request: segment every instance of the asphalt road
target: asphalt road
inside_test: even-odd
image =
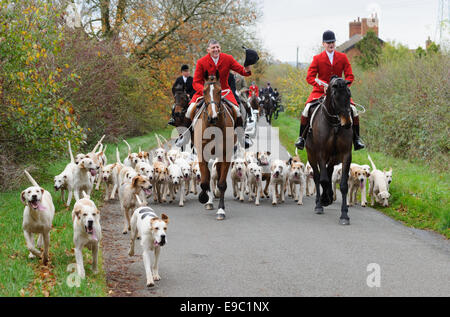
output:
[[[164,212],[170,217],[167,245],[161,251],[159,272],[162,278],[152,289],[146,288],[140,246],[137,242],[137,255],[131,258],[126,253],[129,242],[129,235],[122,235],[123,217],[120,213],[118,202],[107,204],[102,212],[102,225],[105,232],[103,254],[111,296],[238,296],[441,296],[450,296],[450,242],[439,235],[425,231],[408,228],[375,210],[358,206],[350,209],[351,226],[339,226],[340,206],[339,201],[326,208],[323,215],[314,214],[314,197],[305,197],[303,206],[299,206],[289,197],[284,204],[273,207],[269,199],[263,199],[258,207],[246,201],[242,203],[232,198],[231,182],[228,182],[226,197],[227,220],[216,221],[217,200],[213,211],[206,211],[193,194],[189,195],[184,207],[180,207],[175,203],[170,204],[152,205],[157,214]],[[257,146],[263,149],[267,140],[279,140],[275,130],[264,131],[265,122],[260,124]],[[276,142],[272,147],[273,158],[285,159],[288,153]],[[373,277],[379,272],[378,279]]]

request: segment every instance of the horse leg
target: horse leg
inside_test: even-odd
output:
[[[330,197],[329,193],[331,188],[330,179],[328,176],[328,171],[325,162],[321,161],[319,164],[320,170],[320,183],[322,186],[323,191],[321,197],[321,205],[324,207],[328,206],[333,202],[332,197],[332,193]]]
[[[199,166],[201,174],[201,191],[199,195],[199,202],[202,204],[208,204],[204,207],[208,208],[213,206],[208,205],[211,201],[211,200],[209,193],[210,193],[210,172],[208,168],[207,162],[203,161],[199,163]]]
[[[341,212],[340,221],[338,222],[342,225],[348,225],[350,224],[350,220],[348,216],[347,198],[348,188],[348,184],[349,172],[351,160],[351,154],[347,158],[343,160],[342,167],[342,176],[340,184],[340,189],[342,197]]]
[[[227,186],[226,180],[230,163],[228,162],[220,162],[218,167],[219,177],[217,188],[218,187],[220,191],[219,203],[218,210],[216,214],[216,218],[217,220],[221,220],[225,219],[225,213],[224,196]]]
[[[316,162],[310,162],[311,166],[313,170],[313,177],[316,189],[316,201],[315,212],[318,214],[323,214],[324,212],[324,210],[321,204],[320,187],[320,173],[318,168]]]

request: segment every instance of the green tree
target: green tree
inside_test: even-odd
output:
[[[382,51],[382,44],[379,39],[373,31],[368,31],[364,38],[356,44],[356,47],[360,52],[362,54],[356,57],[356,63],[364,69],[369,69],[377,67],[379,64],[379,57]]]

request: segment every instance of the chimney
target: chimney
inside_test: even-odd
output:
[[[361,34],[361,24],[359,16],[355,21],[349,23],[349,38],[350,38],[357,34]]]
[[[364,18],[362,19],[361,28],[361,32],[360,34],[364,36],[369,30],[373,31],[376,35],[378,37],[379,30],[378,23],[378,18],[376,14],[372,14],[370,18]]]

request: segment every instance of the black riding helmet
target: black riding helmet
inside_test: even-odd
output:
[[[256,51],[251,49],[245,48],[243,45],[242,47],[245,51],[246,55],[245,59],[244,66],[245,67],[256,64],[259,59],[259,57]]]
[[[330,30],[328,30],[323,33],[323,42],[328,43],[332,42],[336,42],[335,33]]]

